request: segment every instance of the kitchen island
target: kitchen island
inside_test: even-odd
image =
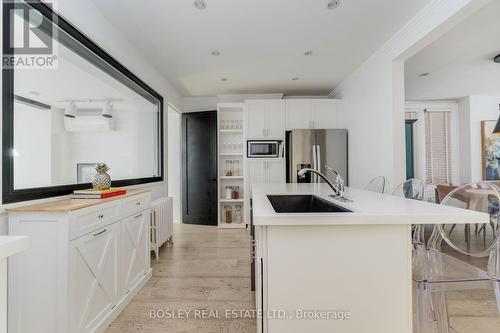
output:
[[[257,310],[262,310],[263,316],[257,320],[259,332],[282,332],[403,333],[412,333],[412,253],[411,224],[487,223],[489,219],[487,214],[370,192],[347,187],[345,196],[353,202],[342,202],[329,196],[333,191],[325,184],[253,184],[252,189],[252,212],[256,243],[255,266]],[[316,202],[312,208],[322,210],[329,204],[338,208],[338,212],[298,212],[277,213],[279,204],[292,211],[304,210],[303,203],[295,200],[303,197],[295,195],[313,195]]]

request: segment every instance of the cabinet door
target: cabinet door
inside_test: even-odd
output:
[[[267,183],[284,183],[285,181],[285,164],[283,160],[284,159],[277,159],[275,160],[271,160],[267,161],[266,165],[267,173]]]
[[[265,295],[263,288],[263,260],[261,251],[258,250],[262,246],[261,227],[259,226],[255,226],[256,250],[256,258],[254,262],[255,282],[255,302],[256,310],[262,313],[264,312],[263,295]],[[257,320],[257,332],[264,332],[263,327],[264,321],[263,316]]]
[[[265,165],[266,161],[257,159],[250,159],[247,161],[247,165],[248,173],[247,171],[248,183],[248,194],[252,193],[251,192],[251,184],[260,183],[266,183],[267,176],[266,171]]]
[[[338,119],[338,113],[336,109],[336,100],[318,100],[316,101],[312,101],[313,117],[313,125],[315,129],[335,129],[340,127]]]
[[[74,240],[70,242],[70,272],[69,276],[70,292],[70,312],[71,332],[93,332],[96,328],[114,307],[118,300],[119,282],[119,262],[118,257],[119,249],[118,244],[120,223],[118,222]]]
[[[283,139],[285,134],[284,124],[285,120],[284,107],[284,101],[280,100],[272,101],[268,101],[268,137],[274,139]]]
[[[266,101],[246,101],[246,133],[247,138],[259,139],[260,138],[267,138],[267,128],[268,114],[267,110],[268,106]]]
[[[286,100],[286,130],[301,129],[307,129],[312,128],[312,105],[310,101],[300,100]]]
[[[147,272],[150,266],[149,243],[149,231],[150,215],[149,210],[145,210],[127,218],[122,221],[120,243],[121,241],[121,256],[122,260],[121,281],[122,296],[130,292]]]

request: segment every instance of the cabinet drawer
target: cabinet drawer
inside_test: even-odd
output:
[[[149,208],[150,196],[149,194],[140,194],[142,195],[138,195],[127,198],[124,199],[122,205],[122,217],[126,217],[135,213],[143,210]]]
[[[83,209],[71,219],[71,226],[70,231],[71,235],[70,239],[74,239],[103,227],[115,221],[119,218],[119,201],[115,202],[99,205],[99,209],[92,207],[92,209]]]

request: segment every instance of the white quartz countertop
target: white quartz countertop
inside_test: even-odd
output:
[[[385,225],[433,224],[490,223],[488,214],[404,198],[387,194],[381,194],[353,188],[346,188],[345,196],[354,201],[345,203],[329,197],[333,192],[326,183],[306,184],[252,184],[253,213],[253,225]],[[339,213],[276,213],[266,195],[292,195],[294,194],[312,194],[352,211]]]
[[[0,259],[5,258],[22,251],[28,248],[29,244],[29,238],[26,236],[0,236]]]

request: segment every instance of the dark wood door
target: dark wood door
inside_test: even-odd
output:
[[[209,112],[186,113],[182,115],[183,132],[182,130],[183,144],[183,200],[182,204],[183,210],[183,223],[190,224],[213,225],[217,225],[217,115],[216,111],[207,111]]]

